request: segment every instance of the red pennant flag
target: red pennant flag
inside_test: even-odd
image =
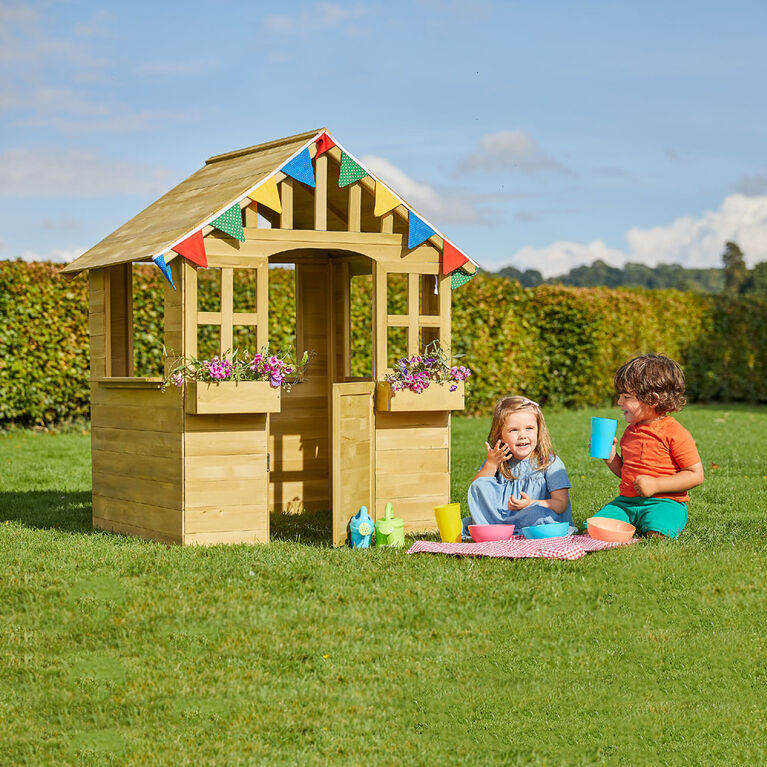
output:
[[[446,240],[443,241],[442,266],[442,273],[445,275],[449,274],[470,260],[465,256],[454,246]]]
[[[173,251],[194,263],[206,268],[208,267],[207,257],[206,255],[202,230],[198,231],[172,248]]]
[[[315,158],[319,156],[333,147],[337,145],[335,143],[327,133],[323,133],[315,142],[316,150]]]

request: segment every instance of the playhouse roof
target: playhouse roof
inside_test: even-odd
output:
[[[318,129],[246,148],[210,157],[205,165],[65,267],[61,272],[73,274],[89,269],[110,266],[133,261],[146,261],[168,251],[246,196],[263,181],[273,175],[326,131]],[[471,264],[477,264],[467,256]],[[432,227],[437,235],[443,236]]]

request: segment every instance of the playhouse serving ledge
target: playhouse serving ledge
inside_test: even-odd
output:
[[[89,272],[93,499],[93,527],[171,543],[268,542],[270,512],[332,509],[334,545],[345,542],[348,521],[363,504],[379,518],[390,501],[410,532],[436,529],[432,507],[450,502],[450,411],[463,408],[463,387],[430,386],[423,394],[392,390],[383,380],[394,362],[392,337],[406,337],[406,354],[414,355],[436,339],[449,355],[451,290],[473,276],[476,265],[321,129],[218,156],[64,269],[65,273]],[[307,379],[286,393],[263,382],[190,383],[161,392],[162,378],[138,378],[133,375],[133,263],[154,261],[166,275],[162,344],[186,357],[197,356],[200,328],[215,326],[221,354],[233,348],[234,328],[248,327],[259,349],[269,344],[270,264],[294,267],[296,350],[314,352]],[[352,377],[351,291],[354,279],[372,281],[370,315],[372,362],[369,369]],[[256,279],[254,305],[235,308],[233,287],[245,270]],[[198,274],[216,273],[217,311],[198,305]],[[395,312],[389,295],[396,280],[404,286],[406,310]]]

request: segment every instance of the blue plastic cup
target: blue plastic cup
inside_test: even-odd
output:
[[[609,460],[613,443],[617,428],[617,419],[591,417],[590,457]]]

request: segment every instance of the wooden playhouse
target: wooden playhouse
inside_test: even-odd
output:
[[[336,143],[324,129],[209,158],[207,164],[64,269],[65,273],[89,272],[93,504],[93,527],[172,543],[268,542],[270,511],[333,509],[333,544],[343,544],[349,519],[364,504],[377,517],[389,501],[410,531],[435,529],[433,507],[450,501],[450,414],[463,406],[463,390],[434,385],[422,393],[393,392],[381,381],[393,362],[390,339],[396,332],[405,337],[407,354],[414,355],[435,338],[450,352],[451,289],[473,275],[477,266]],[[296,349],[314,352],[306,380],[288,392],[244,384],[192,385],[160,391],[162,379],[133,377],[133,263],[156,262],[169,278],[164,287],[164,345],[186,356],[197,354],[198,334],[203,326],[216,326],[222,352],[232,348],[233,328],[247,325],[260,348],[269,343],[270,264],[294,266]],[[354,279],[372,280],[370,313],[372,368],[352,377],[350,293]],[[243,270],[255,270],[257,289],[253,306],[233,306],[233,287]],[[198,305],[198,275],[215,271],[218,300],[215,312]],[[406,310],[395,313],[387,303],[388,287],[394,279],[404,285]]]

